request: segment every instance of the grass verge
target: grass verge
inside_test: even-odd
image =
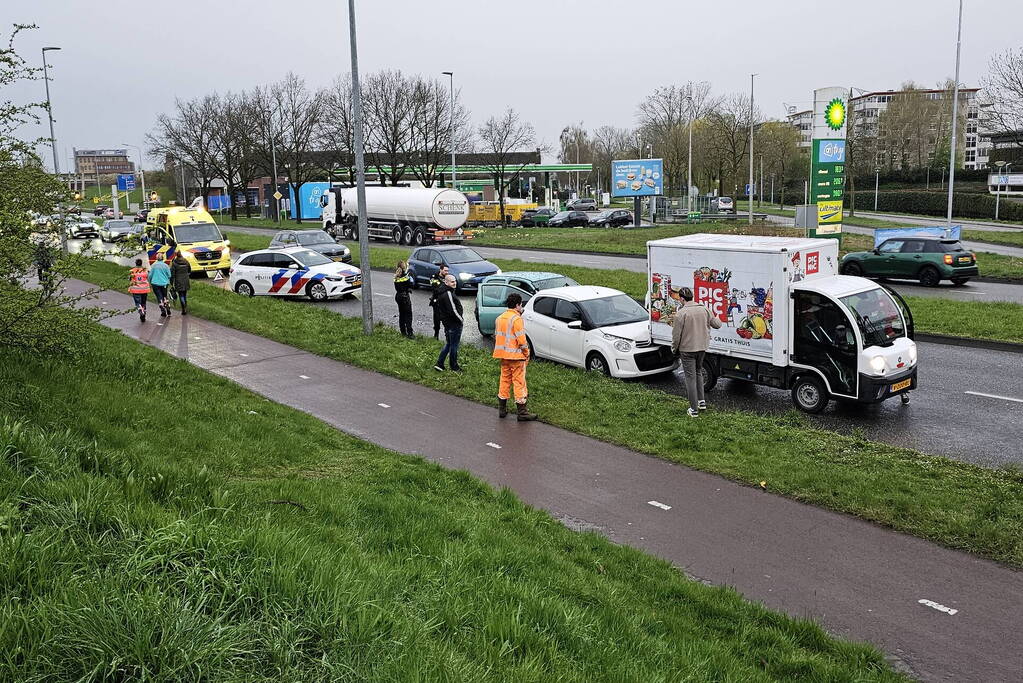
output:
[[[791,619],[741,599],[735,592],[690,581],[668,564],[590,533],[574,533],[505,491],[498,492],[470,476],[373,446],[97,325],[69,361],[0,350],[0,381],[26,389],[0,400],[0,678],[4,680],[532,680],[727,678],[734,680],[898,680],[874,649],[833,639],[808,621]]]
[[[817,429],[795,411],[778,416],[736,412],[713,412],[697,421],[680,419],[687,405],[684,400],[636,383],[613,380],[552,363],[537,363],[530,367],[530,400],[545,420],[566,429],[753,485],[765,480],[771,490],[803,501],[846,512],[953,547],[979,553],[1016,566],[1023,566],[1023,472],[1017,469],[989,469]],[[496,385],[495,366],[487,351],[470,346],[463,347],[465,374],[457,375],[432,371],[439,345],[431,339],[403,340],[395,330],[380,324],[372,338],[361,334],[361,320],[275,298],[246,299],[224,290],[200,284],[190,299],[190,313],[305,350],[483,403],[492,404]],[[99,282],[115,276],[123,280],[123,269],[109,263],[96,264],[89,278]]]

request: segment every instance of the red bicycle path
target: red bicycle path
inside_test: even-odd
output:
[[[107,318],[103,324],[271,399],[310,414],[343,431],[383,447],[467,471],[497,487],[508,487],[527,503],[546,510],[572,529],[597,531],[617,543],[628,544],[665,559],[694,579],[733,587],[748,598],[796,617],[812,619],[837,636],[872,643],[887,653],[894,667],[920,680],[1023,681],[1023,573],[979,557],[949,549],[852,517],[801,503],[542,423],[519,423],[512,418],[497,419],[497,409],[352,366],[198,318],[176,315],[162,322],[154,305],[144,325],[134,313]],[[98,296],[107,308],[131,309],[130,296],[108,291]],[[69,294],[87,290],[86,282],[70,282]]]

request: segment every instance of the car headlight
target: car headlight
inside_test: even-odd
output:
[[[344,277],[342,276],[328,276],[324,278],[329,281],[335,282],[339,282],[344,281]]]
[[[618,351],[624,353],[629,353],[632,349],[632,343],[628,341],[623,339],[618,340],[614,341],[614,348]]]
[[[917,348],[915,344],[909,348],[908,355],[911,363],[914,364],[917,362],[918,356]]]
[[[458,278],[463,281],[466,281],[472,278],[474,276],[470,273],[466,272],[462,272],[458,274]]]
[[[499,268],[498,267],[495,274],[499,274],[498,275],[502,274],[502,270]]]
[[[878,355],[871,358],[870,361],[870,365],[873,371],[877,374],[882,374],[886,367],[886,363],[883,357]]]

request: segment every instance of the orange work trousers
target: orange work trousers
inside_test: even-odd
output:
[[[528,393],[526,379],[526,360],[501,359],[500,381],[498,397],[506,400],[510,398],[510,393],[513,388],[516,403],[525,403]]]

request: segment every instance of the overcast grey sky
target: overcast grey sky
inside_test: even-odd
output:
[[[875,90],[895,88],[908,78],[928,86],[953,76],[957,0],[865,0],[830,3],[820,0],[734,0],[730,2],[530,0],[499,2],[479,0],[357,0],[361,73],[388,68],[429,75],[451,69],[476,124],[511,105],[534,125],[540,138],[553,145],[566,124],[633,126],[637,103],[657,86],[693,80],[709,80],[717,94],[748,91],[750,73],[757,72],[756,99],[766,116],[784,117],[784,103],[808,109],[814,88],[834,85]],[[141,146],[158,113],[171,111],[175,98],[192,98],[214,90],[239,90],[297,73],[312,87],[327,84],[336,74],[349,71],[347,0],[149,2],[145,0],[4,0],[4,36],[12,22],[37,24],[40,28],[22,35],[18,51],[39,64],[41,45],[61,46],[63,51],[48,53],[58,149],[64,169],[72,148],[121,147],[123,142]],[[1023,3],[1018,0],[965,0],[961,81],[966,87],[979,84],[991,54],[1023,45]],[[13,90],[15,100],[45,99],[41,81]],[[43,127],[25,133],[45,134]]]

